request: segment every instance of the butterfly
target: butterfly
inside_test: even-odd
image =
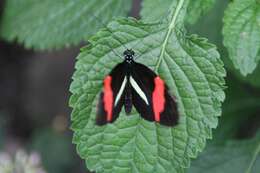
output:
[[[116,65],[108,75],[104,77],[103,84],[103,90],[100,95],[97,106],[96,121],[96,125],[103,125],[114,122],[118,117],[124,105],[125,114],[130,115],[133,105],[138,113],[146,120],[150,121],[154,121],[162,125],[169,126],[173,126],[177,124],[179,116],[178,114],[177,107],[176,99],[170,94],[167,86],[163,80],[154,72],[146,66],[142,64],[135,61],[134,58],[135,52],[131,49],[126,49],[123,54],[124,56],[124,61]]]

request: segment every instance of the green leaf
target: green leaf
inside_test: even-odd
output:
[[[230,3],[225,13],[224,20],[223,34],[224,36],[224,44],[227,48],[229,53],[230,58],[236,68],[240,70],[241,74],[245,76],[253,72],[257,66],[258,62],[260,59],[260,3],[255,0],[234,0],[234,2]]]
[[[141,15],[142,19],[143,19],[148,22],[152,22],[160,20],[167,16],[167,15],[171,9],[171,4],[173,3],[171,2],[176,3],[179,1],[175,0],[143,0],[142,5]],[[186,21],[191,24],[194,24],[199,18],[201,16],[208,12],[213,6],[215,2],[215,0],[191,0],[187,10],[187,14]]]
[[[96,1],[76,0],[60,0],[56,1],[50,0],[44,0],[40,1],[30,0],[23,1],[19,0],[7,0],[2,20],[0,31],[0,36],[7,40],[12,41],[17,39],[19,43],[24,43],[25,47],[30,48],[32,47],[36,49],[49,49],[65,47],[81,43],[80,41],[86,40],[102,26],[102,23],[107,23],[114,16],[125,16],[131,7],[131,0],[122,1],[116,0],[100,0]]]
[[[218,145],[209,145],[203,153],[196,160],[192,162],[192,167],[186,172],[191,173],[247,173],[260,173],[260,147],[259,134],[254,139],[242,141],[237,141],[227,142],[226,144]]]
[[[223,90],[225,72],[222,62],[214,45],[207,43],[207,40],[194,35],[188,37],[182,32],[175,31],[176,23],[185,16],[186,1],[180,0],[172,11],[170,23],[158,24],[146,24],[131,18],[115,20],[108,25],[110,32],[106,29],[101,30],[89,41],[90,45],[82,49],[76,64],[76,71],[73,76],[73,82],[70,88],[72,95],[70,99],[70,105],[73,109],[71,118],[74,135],[73,141],[77,146],[77,150],[81,157],[85,159],[88,168],[93,171],[100,172],[158,172],[162,173],[167,172],[183,172],[184,168],[189,166],[191,157],[193,158],[197,156],[198,152],[202,151],[206,143],[206,139],[211,138],[212,134],[211,129],[217,126],[218,117],[221,113],[221,104],[225,96]],[[156,71],[165,81],[169,87],[172,94],[176,96],[180,115],[179,125],[173,128],[166,127],[161,125],[143,120],[137,113],[133,113],[128,117],[122,112],[119,117],[114,123],[99,127],[95,125],[96,107],[97,100],[102,88],[102,82],[105,75],[118,63],[123,60],[114,54],[114,52],[121,54],[125,49],[125,47],[132,48],[141,56],[138,60]]]

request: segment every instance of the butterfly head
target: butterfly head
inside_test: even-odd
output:
[[[131,63],[133,60],[135,53],[132,49],[129,49],[125,50],[123,54],[126,62]]]

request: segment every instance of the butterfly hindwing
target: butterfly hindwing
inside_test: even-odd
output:
[[[103,82],[103,90],[101,94],[100,95],[97,107],[97,111],[96,122],[97,125],[103,125],[107,123],[110,123],[116,120],[121,110],[124,103],[125,87],[126,89],[127,83],[127,79],[125,71],[125,65],[124,63],[120,63],[106,76]]]
[[[178,119],[179,117],[177,109],[177,105],[175,101],[175,97],[174,99],[173,96],[172,96],[167,92],[165,92],[165,98],[166,102],[165,103],[165,107],[164,111],[160,114],[160,123],[164,125],[171,126],[173,126],[177,124],[178,123]],[[168,89],[165,90],[168,91]],[[167,86],[166,87],[167,89]]]
[[[172,126],[177,124],[178,118],[177,106],[175,100],[169,93],[168,88],[163,80],[147,67],[139,63],[134,62],[132,75],[133,79],[137,84],[142,91],[141,93],[135,86],[134,88],[131,82],[133,93],[133,103],[136,109],[141,115],[145,119],[149,121],[155,121],[160,123],[163,125]],[[142,95],[143,92],[145,94],[146,100]],[[146,99],[149,101],[147,105]]]

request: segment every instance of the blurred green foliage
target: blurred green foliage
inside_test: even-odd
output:
[[[210,42],[216,45],[227,70],[226,87],[226,99],[222,108],[223,113],[218,126],[213,132],[213,139],[207,146],[204,152],[193,162],[189,172],[194,173],[198,172],[229,173],[241,171],[245,173],[260,173],[259,162],[259,152],[260,140],[259,135],[255,135],[259,130],[260,123],[260,66],[258,65],[259,57],[255,56],[255,60],[248,59],[251,49],[259,54],[260,22],[260,6],[258,0],[234,0],[230,1],[222,0],[190,0],[186,18],[186,28],[189,34],[196,34],[208,38]],[[130,8],[131,1],[122,1],[110,0],[103,6],[104,1],[91,2],[92,5],[88,6],[90,2],[80,0],[72,2],[65,0],[63,6],[59,2],[47,0],[42,4],[32,0],[27,1],[7,0],[7,5],[4,14],[0,31],[1,37],[9,41],[17,39],[19,43],[23,43],[27,48],[46,49],[60,48],[77,44],[82,40],[86,41],[102,26],[101,22],[108,23],[113,16],[126,15]],[[39,129],[34,133],[28,148],[41,152],[44,166],[50,173],[63,173],[73,169],[78,161],[74,158],[75,151],[71,150],[71,141],[70,137],[47,128],[48,129]],[[130,47],[138,36],[144,43],[137,48],[146,55],[150,51],[155,58],[159,51],[155,49],[151,51],[147,48],[155,46],[160,47],[162,36],[155,29],[127,19],[119,21],[115,20],[109,25],[113,32],[117,33],[119,38],[124,37],[123,42]],[[90,81],[87,71],[81,70],[74,77],[81,80],[72,87],[75,92],[71,102],[76,102],[76,96],[79,100],[78,109],[73,111],[74,114],[82,114],[74,127],[77,130],[86,125],[86,107],[93,103],[89,101],[84,102],[84,97],[78,97],[80,92],[84,93],[86,97],[101,90],[90,85],[97,82],[96,72],[100,71],[100,81],[104,72],[110,70],[114,62],[110,62],[110,54],[108,60],[102,60],[101,64],[93,74],[93,82],[87,86],[83,81]],[[142,0],[141,16],[145,21],[152,22],[165,17],[172,10],[170,4],[178,4],[179,0],[170,1],[160,0]],[[240,21],[232,23],[225,19],[225,24],[231,27],[235,26],[234,33],[230,28],[223,31],[223,23],[224,11],[226,18],[232,18],[235,14],[245,17],[242,22],[248,29],[247,22],[252,20],[252,13],[256,15],[252,23],[254,35],[248,39],[233,41],[244,31]],[[99,52],[95,52],[96,56],[89,54],[90,48],[83,48],[79,58],[83,62],[76,65],[76,69],[85,69],[95,66],[97,62],[93,62],[105,49],[98,46]],[[110,42],[114,41],[112,45],[118,53],[124,50],[111,34],[103,30],[90,39],[92,44],[98,42],[111,47]],[[86,142],[89,146],[96,145],[96,139],[89,141],[85,137],[93,132],[94,128],[90,128],[74,135],[74,141],[80,141],[78,151],[85,158],[90,157],[86,154]],[[149,126],[146,122],[141,122],[140,131],[135,139],[139,137],[141,140],[148,136],[148,141],[154,138],[153,126]],[[200,151],[205,145],[205,140],[193,134],[194,138],[189,139],[188,152],[197,154],[196,139],[200,139]],[[110,126],[93,137],[100,139],[103,134],[107,133],[106,140],[113,137],[119,131],[114,126]],[[0,118],[0,149],[4,142],[4,114]],[[188,38],[205,48],[212,47],[204,40],[197,37]],[[146,150],[152,152],[143,139],[140,145],[136,145],[140,155]],[[172,42],[173,47],[182,43],[186,38],[174,32],[176,37]],[[189,166],[189,156],[180,161],[178,157],[174,157],[176,165]],[[102,157],[108,157],[108,160],[99,161],[100,165],[111,165],[111,152],[103,153]],[[241,67],[246,56],[251,65],[243,67],[242,74],[254,72],[245,77],[241,74]],[[167,74],[164,68],[158,72],[170,81],[169,74],[174,71],[171,67]],[[179,49],[168,48],[169,54],[176,57]],[[239,6],[245,3],[254,4],[246,10],[241,10]],[[230,53],[238,51],[243,55],[242,60],[237,62],[235,53]],[[145,61],[152,69],[154,64],[152,59],[148,57]],[[136,159],[140,162],[139,169],[146,157],[140,156]],[[173,138],[185,138],[184,130]],[[123,119],[119,129],[130,125]],[[242,54],[239,50],[232,51],[238,45],[243,45]],[[123,135],[121,142],[129,137],[129,131]],[[99,21],[93,18],[94,11],[98,13],[97,17],[101,18]],[[159,137],[165,135],[160,128],[156,133],[161,133]],[[132,149],[134,144],[130,142],[127,150]],[[177,91],[175,84],[171,83],[172,90]],[[123,160],[114,162],[119,165],[124,164]],[[133,122],[138,123],[140,119],[133,117]],[[205,121],[216,125],[218,121]],[[245,137],[249,138],[255,136],[254,139],[240,140]],[[207,135],[211,137],[211,130],[207,130]],[[90,149],[90,154],[95,155],[95,151]],[[227,48],[223,45],[224,35]],[[152,133],[144,132],[146,127]],[[96,163],[97,161],[89,161],[90,165]],[[184,14],[177,19],[181,22]],[[165,139],[160,138],[157,142],[161,140],[169,142]],[[238,66],[233,66],[234,60]],[[177,172],[182,172],[182,169],[177,169]],[[157,32],[149,35],[150,31]],[[185,142],[177,145],[184,146]],[[97,169],[102,171],[102,166]],[[185,74],[178,82],[185,77]],[[161,146],[161,151],[165,148]],[[117,7],[118,11],[113,9]],[[88,90],[92,92],[87,94]],[[223,162],[227,161],[228,165]],[[122,157],[130,157],[124,155]]]
[[[228,4],[228,1],[220,0],[222,1],[217,1],[214,7],[208,14],[204,16],[194,25],[189,25],[188,28],[189,32],[194,33],[198,33],[203,36],[207,37],[212,43],[216,44],[223,60],[228,71],[228,76],[226,80],[227,84],[226,83],[227,88],[225,91],[226,95],[226,99],[223,105],[223,114],[220,120],[219,127],[215,131],[215,135],[213,139],[217,138],[220,140],[235,138],[239,128],[243,126],[243,122],[253,116],[255,117],[259,114],[260,108],[260,90],[257,84],[260,80],[260,78],[250,81],[250,76],[244,77],[236,70],[234,68],[228,57],[227,51],[223,44],[223,36],[221,32],[223,25],[222,21],[224,14],[224,12]],[[257,77],[257,70],[251,75]],[[233,129],[233,132],[230,131]]]
[[[218,173],[222,172],[227,173],[237,172],[256,173],[260,170],[259,166],[260,156],[259,158],[260,136],[256,135],[254,139],[240,142],[239,140],[233,141],[235,139],[247,137],[250,138],[259,131],[260,121],[260,92],[259,85],[260,81],[259,74],[259,67],[251,74],[246,77],[242,76],[239,71],[234,68],[233,65],[228,56],[227,50],[223,45],[223,37],[222,32],[224,12],[228,4],[228,1],[220,0],[222,1],[217,1],[215,6],[207,15],[202,17],[195,25],[188,25],[189,32],[194,33],[198,33],[208,38],[212,42],[216,44],[223,60],[228,71],[228,76],[226,79],[227,84],[226,95],[226,99],[223,105],[223,113],[220,119],[219,125],[213,134],[213,140],[207,146],[204,152],[193,162],[191,167],[187,172],[195,173],[198,172],[211,172]],[[252,169],[248,172],[247,168],[250,167],[251,163]],[[253,147],[249,148],[251,143]],[[255,156],[251,154],[253,152]]]
[[[200,156],[200,157],[193,162],[191,168],[186,172],[189,173],[246,173],[259,173],[260,167],[260,159],[259,155],[260,149],[259,132],[253,139],[243,140],[236,140],[230,141],[217,145],[208,145],[206,149]]]
[[[47,173],[56,173],[73,172],[73,170],[77,164],[76,161],[76,155],[71,146],[71,140],[69,135],[64,134],[57,132],[52,129],[40,129],[35,132],[34,132],[33,136],[29,145],[30,150],[34,151],[34,150],[40,153],[42,160],[43,167],[49,172]]]
[[[232,2],[230,2],[226,10],[225,9],[225,14],[223,20],[224,25],[223,26],[223,34],[224,38],[223,42],[225,46],[228,50],[229,55],[229,59],[233,62],[235,68],[238,69],[243,76],[253,73],[257,66],[259,62],[260,58],[260,6],[259,1],[255,0],[235,0]]]
[[[113,16],[125,16],[131,7],[131,1],[129,0],[124,1],[110,0],[87,1],[85,0],[59,0],[55,1],[51,0],[45,0],[40,2],[33,0],[28,0],[22,1],[18,0],[7,0],[5,5],[3,18],[2,19],[2,25],[0,25],[0,37],[10,41],[16,40],[28,48],[33,48],[39,50],[53,49],[58,48],[67,47],[78,44],[82,41],[86,40],[102,26],[96,18],[100,18],[105,24],[113,18]],[[118,10],[110,10],[115,8]]]

